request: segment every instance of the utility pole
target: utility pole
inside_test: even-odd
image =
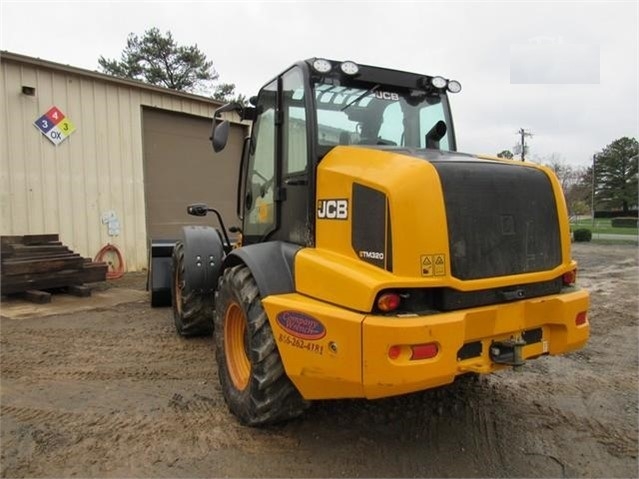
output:
[[[532,137],[533,135],[531,132],[525,131],[522,127],[518,132],[520,136],[521,140],[521,162],[525,161],[525,137]]]

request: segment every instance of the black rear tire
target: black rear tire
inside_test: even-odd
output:
[[[171,292],[174,321],[177,332],[181,335],[186,337],[211,335],[213,328],[213,295],[207,295],[193,290],[185,281],[184,244],[178,240],[173,250],[171,275]]]
[[[215,298],[214,333],[219,378],[225,400],[230,410],[244,425],[257,426],[269,424],[300,416],[311,403],[304,400],[286,374],[282,362],[268,319],[262,305],[258,287],[248,268],[242,264],[234,267],[226,269],[220,279]]]

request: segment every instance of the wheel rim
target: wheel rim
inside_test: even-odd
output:
[[[180,317],[182,313],[182,287],[183,283],[181,277],[180,271],[179,269],[175,276],[174,283],[175,297],[175,307],[177,312]],[[178,267],[182,267],[179,264]]]
[[[230,377],[234,385],[238,390],[242,391],[248,386],[251,369],[251,365],[246,352],[245,342],[246,330],[246,319],[243,311],[237,303],[233,302],[228,307],[225,314],[224,335],[224,345],[227,367]]]

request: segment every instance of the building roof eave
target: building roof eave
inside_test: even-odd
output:
[[[88,77],[106,82],[119,84],[148,91],[160,93],[207,103],[215,107],[223,105],[224,103],[208,97],[157,86],[142,82],[142,81],[118,77],[81,68],[32,57],[4,50],[0,50],[0,62],[10,61],[12,62],[26,64],[76,75]]]

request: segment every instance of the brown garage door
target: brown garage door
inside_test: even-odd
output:
[[[157,239],[178,238],[181,226],[196,224],[218,226],[214,214],[203,218],[186,215],[186,205],[200,201],[218,209],[222,215],[227,227],[238,224],[235,207],[237,180],[242,144],[246,129],[238,125],[232,125],[227,146],[221,153],[214,154],[210,142],[211,120],[205,118],[148,108],[143,108],[143,141],[147,230],[150,238]]]

